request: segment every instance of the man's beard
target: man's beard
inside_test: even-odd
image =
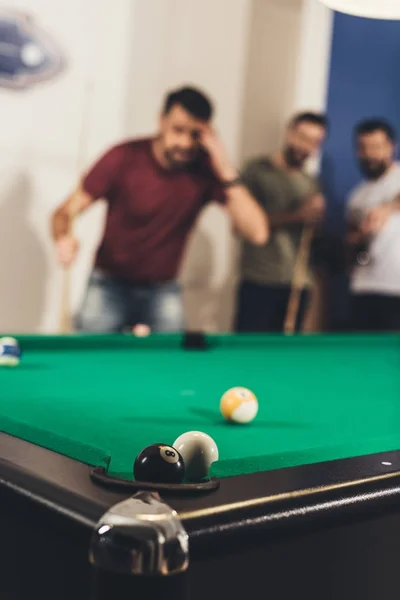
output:
[[[363,174],[366,178],[366,179],[374,181],[379,179],[385,174],[389,167],[389,165],[384,161],[370,161],[366,159],[360,159],[359,162],[360,169]]]
[[[177,150],[176,148],[164,149],[164,156],[170,168],[176,170],[183,170],[190,167],[195,161],[197,157],[197,154],[193,152],[189,153],[186,158],[180,159],[182,158],[177,158],[176,152]]]
[[[308,155],[298,150],[292,146],[287,145],[284,149],[284,158],[286,163],[289,168],[297,169],[301,169],[304,165],[307,159],[308,159]]]

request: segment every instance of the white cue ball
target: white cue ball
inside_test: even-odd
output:
[[[137,337],[148,337],[151,333],[151,329],[148,325],[144,324],[137,324],[132,330],[133,335]]]
[[[183,434],[176,439],[173,446],[182,456],[185,464],[185,477],[190,481],[199,481],[209,476],[211,464],[219,459],[219,453],[217,445],[213,439],[208,435],[202,432],[196,431],[191,431]]]

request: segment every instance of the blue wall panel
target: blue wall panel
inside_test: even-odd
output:
[[[343,209],[346,198],[351,188],[361,179],[354,156],[352,140],[352,131],[355,124],[361,119],[367,117],[384,117],[392,121],[400,133],[400,21],[383,21],[364,19],[336,13],[335,17],[330,70],[327,111],[331,122],[331,130],[326,146],[326,152],[323,160],[322,175],[329,206],[327,227],[332,231],[341,231],[343,224]]]

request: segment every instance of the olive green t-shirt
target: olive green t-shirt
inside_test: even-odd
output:
[[[314,194],[320,190],[317,181],[303,172],[288,172],[276,165],[268,158],[259,158],[248,163],[242,173],[242,180],[251,193],[269,215],[295,211]],[[263,284],[283,285],[290,284],[292,280],[294,267],[302,229],[302,224],[272,229],[268,242],[263,246],[256,246],[250,243],[244,242],[242,252],[240,275],[242,280]],[[308,271],[306,285],[311,285],[311,272]]]

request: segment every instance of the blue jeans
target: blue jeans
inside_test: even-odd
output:
[[[91,274],[82,307],[76,321],[76,327],[78,331],[92,333],[104,333],[121,332],[134,326],[139,323],[148,325],[153,332],[180,332],[184,327],[183,309],[180,288],[176,282],[172,281],[160,283],[136,284],[104,273],[96,269]]]

